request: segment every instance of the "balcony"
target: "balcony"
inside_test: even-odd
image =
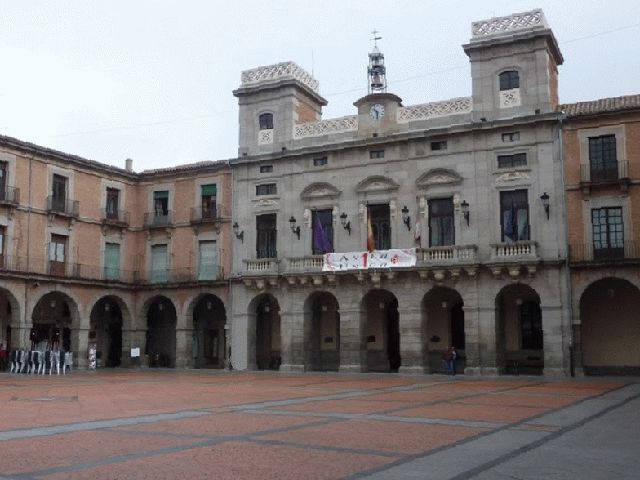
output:
[[[305,273],[322,272],[324,260],[324,255],[312,255],[310,256],[286,258],[286,272]]]
[[[629,182],[629,162],[626,160],[619,160],[614,164],[602,166],[604,168],[595,168],[590,164],[580,164],[580,185],[584,193],[589,194],[591,188],[604,186],[619,185],[621,191],[626,192]]]
[[[165,228],[173,226],[173,211],[166,211],[164,212],[146,212],[144,215],[144,229]]]
[[[20,200],[20,189],[15,187],[6,186],[0,190],[0,205],[18,206]]]
[[[215,224],[230,217],[227,211],[227,208],[221,204],[217,204],[208,206],[202,205],[191,208],[190,218],[190,222],[192,225],[207,224]]]
[[[632,241],[628,241],[615,245],[598,247],[592,243],[576,244],[571,244],[569,248],[569,259],[572,264],[595,264],[599,265],[606,264],[635,263],[640,262],[640,242]]]
[[[492,251],[491,261],[502,261],[509,262],[538,260],[537,249],[537,242],[533,241],[516,241],[516,242],[493,244],[491,245]]]
[[[70,218],[78,218],[79,214],[79,202],[76,200],[62,199],[57,197],[51,196],[47,196],[47,210],[50,215],[57,215]]]
[[[147,284],[166,284],[204,282],[222,281],[225,277],[223,267],[216,265],[211,265],[204,268],[192,267],[187,267],[171,269],[160,269],[138,270],[134,272],[133,279],[136,283]]]
[[[254,260],[248,259],[243,260],[245,273],[251,275],[278,274],[278,267],[279,261],[275,258],[263,258]]]
[[[459,264],[471,264],[476,263],[476,259],[477,245],[451,245],[449,246],[442,246],[417,249],[416,254],[418,263],[428,266],[435,265],[441,265],[445,266]]]
[[[104,209],[102,213],[101,220],[103,225],[109,225],[119,227],[127,227],[129,224],[129,219],[130,217],[129,212],[125,212],[119,209],[114,211],[110,210]]]
[[[52,276],[61,277],[80,277],[80,265],[76,263],[64,262],[52,261],[48,261],[47,273]]]

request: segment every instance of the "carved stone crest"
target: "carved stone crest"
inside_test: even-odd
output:
[[[438,169],[433,169],[421,175],[416,181],[416,186],[420,189],[425,189],[432,186],[445,185],[453,185],[461,183],[463,179],[458,173],[451,169],[437,168]]]
[[[337,198],[341,193],[341,191],[331,184],[326,182],[317,182],[309,185],[302,190],[300,197],[304,200],[309,200],[321,198]]]
[[[381,192],[386,192],[395,191],[400,187],[395,181],[390,178],[382,176],[370,176],[365,179],[358,184],[356,190],[358,193]]]

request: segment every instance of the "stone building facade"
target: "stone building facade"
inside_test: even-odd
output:
[[[0,339],[12,348],[32,348],[36,345],[55,344],[74,353],[77,365],[86,367],[88,344],[96,343],[99,365],[112,366],[141,363],[162,366],[224,366],[226,334],[227,279],[231,268],[231,174],[227,162],[212,162],[136,174],[129,168],[120,169],[48,149],[7,137],[0,137]],[[140,358],[131,358],[131,348],[140,348]]]
[[[565,183],[568,215],[568,235],[570,251],[573,344],[576,372],[581,373],[637,374],[640,370],[640,324],[637,313],[640,309],[640,169],[640,95],[627,96],[563,105],[563,147],[565,166]]]
[[[232,288],[232,361],[235,368],[250,369],[430,372],[442,370],[441,354],[452,343],[459,349],[464,372],[478,374],[533,372],[562,375],[568,372],[571,329],[568,299],[568,278],[556,68],[564,60],[540,10],[473,23],[471,41],[463,47],[471,62],[472,96],[403,107],[400,97],[386,91],[384,57],[376,47],[370,55],[370,94],[356,101],[354,115],[322,121],[323,99],[314,78],[291,62],[244,71],[240,87],[233,92],[239,100],[240,138],[238,158],[230,161],[233,172],[235,233]],[[415,255],[415,263],[398,267],[388,263],[381,267],[343,266],[330,272],[318,244],[320,232],[332,251],[347,259],[368,254],[368,241],[373,243],[378,256]]]

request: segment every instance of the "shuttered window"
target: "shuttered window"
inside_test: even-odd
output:
[[[105,243],[105,278],[109,280],[115,280],[119,279],[120,267],[120,245],[116,243]]]
[[[214,241],[201,241],[199,244],[199,261],[198,280],[215,280],[217,276],[217,243]]]
[[[162,244],[160,245],[153,245],[151,248],[151,258],[152,262],[151,273],[151,282],[157,283],[166,282],[168,279],[168,273],[167,269],[168,265],[167,258],[167,244]]]

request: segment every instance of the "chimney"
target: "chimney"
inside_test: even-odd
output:
[[[127,158],[125,161],[125,167],[126,171],[131,172],[133,171],[133,166],[132,168],[133,161],[131,158]]]

